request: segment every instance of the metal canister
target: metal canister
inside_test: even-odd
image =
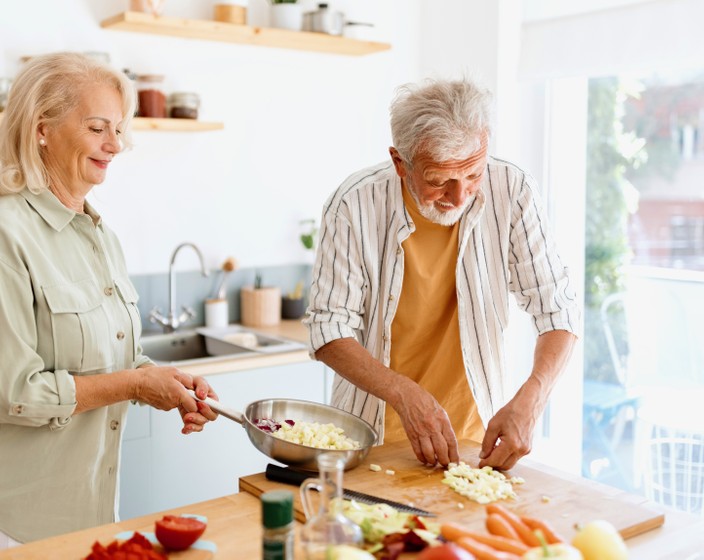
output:
[[[197,119],[200,105],[200,98],[197,93],[187,92],[175,92],[169,95],[168,99],[169,117],[172,118],[176,118]]]

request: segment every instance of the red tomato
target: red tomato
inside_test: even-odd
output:
[[[142,534],[135,532],[133,536],[127,541],[121,543],[117,541],[113,541],[106,547],[97,541],[93,545],[91,554],[86,557],[85,560],[166,560],[166,556],[154,550],[151,544]]]
[[[416,560],[475,560],[475,556],[467,551],[453,544],[449,543],[438,546],[428,546],[420,552],[416,558]]]
[[[178,551],[186,549],[196,542],[206,529],[206,524],[197,519],[179,516],[167,515],[161,520],[156,521],[155,530],[155,535],[157,539],[166,549]]]

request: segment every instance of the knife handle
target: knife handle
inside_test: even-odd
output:
[[[299,486],[306,480],[312,477],[315,477],[315,473],[307,473],[294,470],[288,467],[283,467],[272,464],[267,464],[265,475],[268,480]]]

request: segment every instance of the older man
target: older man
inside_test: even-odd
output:
[[[482,442],[481,464],[507,470],[530,451],[534,427],[573,347],[579,312],[566,270],[556,252],[531,177],[511,163],[488,156],[491,94],[478,84],[465,80],[403,86],[391,106],[392,160],[354,173],[331,195],[324,208],[307,320],[315,357],[337,371],[331,403],[369,421],[387,442],[407,437],[420,462],[445,465],[459,460],[457,438],[468,438]],[[532,368],[516,394],[507,401],[503,334],[508,322],[510,292],[522,309],[531,314],[538,334]]]

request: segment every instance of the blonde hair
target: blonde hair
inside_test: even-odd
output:
[[[10,92],[3,120],[0,124],[0,195],[15,193],[27,188],[35,194],[48,188],[49,177],[41,155],[37,132],[39,124],[53,125],[60,122],[68,112],[78,105],[83,88],[88,85],[99,84],[114,86],[122,100],[122,112],[121,139],[124,147],[130,147],[130,124],[136,107],[135,88],[124,74],[86,56],[78,53],[53,53],[31,59],[16,77]]]
[[[484,137],[491,134],[491,111],[492,95],[490,91],[475,81],[466,78],[454,81],[429,80],[423,84],[407,84],[399,87],[390,108],[392,138],[394,146],[405,163],[411,165],[415,156],[422,152],[439,161],[465,158],[479,148]]]

